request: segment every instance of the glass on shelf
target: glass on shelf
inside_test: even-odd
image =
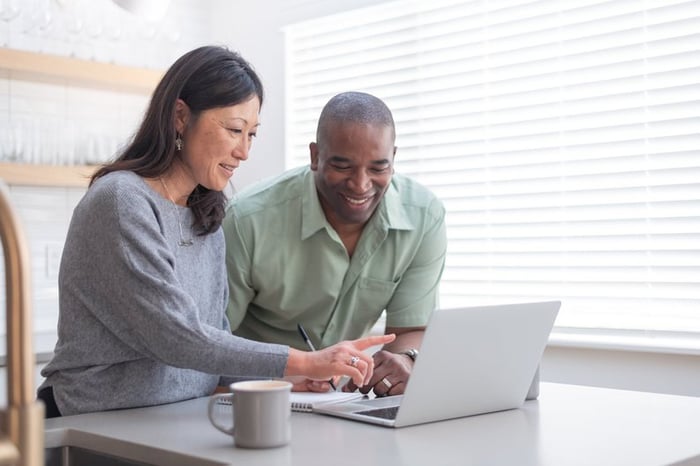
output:
[[[15,20],[19,16],[21,11],[20,0],[0,0],[0,20],[2,20],[2,34],[0,37],[0,46],[8,46],[10,42],[11,30],[11,22]]]
[[[22,16],[21,40],[25,49],[46,52],[50,52],[47,48],[48,43],[47,38],[53,24],[53,13],[51,6],[50,0],[33,0],[27,4],[27,8]]]

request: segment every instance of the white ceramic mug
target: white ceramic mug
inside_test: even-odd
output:
[[[279,380],[252,380],[234,383],[229,386],[231,393],[216,394],[211,397],[208,404],[208,417],[213,426],[222,432],[233,436],[235,446],[245,448],[266,448],[282,446],[288,444],[291,438],[291,430],[290,421],[291,413],[290,394],[292,386],[290,382]],[[233,425],[229,428],[221,425],[215,420],[213,410],[219,399],[231,400],[233,407]]]

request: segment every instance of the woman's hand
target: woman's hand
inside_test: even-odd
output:
[[[284,376],[291,376],[302,375],[315,380],[327,380],[336,376],[349,376],[357,386],[366,385],[372,376],[374,365],[373,358],[363,351],[375,345],[383,345],[389,343],[395,339],[394,333],[389,335],[372,336],[350,341],[344,341],[315,352],[306,352],[290,348],[288,360]]]

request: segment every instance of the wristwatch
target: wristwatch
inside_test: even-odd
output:
[[[402,352],[399,354],[403,354],[407,356],[414,362],[415,362],[419,352],[416,348],[411,348]]]

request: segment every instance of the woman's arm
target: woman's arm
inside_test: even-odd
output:
[[[350,341],[344,341],[315,352],[308,352],[289,348],[289,355],[284,376],[303,375],[311,379],[326,380],[335,376],[349,376],[357,386],[362,386],[369,382],[373,372],[374,365],[372,356],[363,351],[373,346],[387,344],[396,339],[394,334],[371,336]]]

